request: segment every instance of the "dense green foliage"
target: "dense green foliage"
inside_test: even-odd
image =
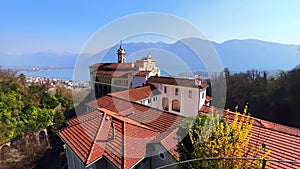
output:
[[[59,87],[54,95],[47,93],[48,85],[32,84],[26,84],[25,77],[26,76],[22,75],[16,76],[16,73],[9,71],[5,71],[1,70],[0,75],[0,142],[7,141],[18,136],[49,126],[53,121],[55,130],[59,129],[65,119],[62,113],[64,110],[72,106],[71,97],[65,97],[66,91]]]
[[[296,68],[292,70],[287,72],[279,72],[278,74],[271,77],[267,77],[267,73],[254,70],[248,71],[244,73],[240,73],[230,74],[228,69],[225,71],[226,75],[227,85],[227,89],[226,108],[234,109],[236,105],[243,107],[247,103],[249,103],[249,111],[252,116],[267,120],[286,125],[295,127],[300,128],[299,104],[300,98],[300,68]]]

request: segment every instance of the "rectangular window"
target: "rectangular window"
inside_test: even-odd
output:
[[[188,98],[192,98],[192,91],[190,90],[189,89]]]
[[[202,94],[202,99],[204,99],[204,91]]]
[[[164,89],[164,93],[167,93],[167,87],[165,85]]]
[[[148,103],[151,103],[151,98],[149,98],[148,101]]]
[[[157,101],[157,97],[155,97],[154,96],[153,101]]]
[[[178,88],[175,88],[175,94],[177,97],[178,93]]]

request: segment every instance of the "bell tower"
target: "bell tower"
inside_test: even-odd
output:
[[[120,43],[120,46],[117,52],[118,58],[118,63],[126,63],[126,52],[122,45],[122,40]]]

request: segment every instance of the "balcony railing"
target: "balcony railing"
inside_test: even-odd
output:
[[[283,163],[298,164],[300,165],[300,161],[281,160],[270,159],[254,158],[247,158],[229,157],[214,157],[210,158],[201,158],[193,159],[189,160],[181,161],[174,163],[158,167],[155,169],[162,169],[170,167],[179,165],[180,164],[184,164],[195,161],[204,161],[221,160],[241,160],[252,161],[259,160],[257,161],[262,161],[262,169],[265,169],[266,165],[266,164],[268,161],[271,162]]]

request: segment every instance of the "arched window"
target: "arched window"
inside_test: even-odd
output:
[[[176,100],[173,100],[172,103],[172,110],[178,112],[180,112],[180,101]]]
[[[162,100],[162,106],[163,110],[169,111],[169,101],[167,97],[163,97]]]
[[[7,145],[4,145],[1,149],[0,154],[3,159],[10,158],[11,156],[11,147]]]

